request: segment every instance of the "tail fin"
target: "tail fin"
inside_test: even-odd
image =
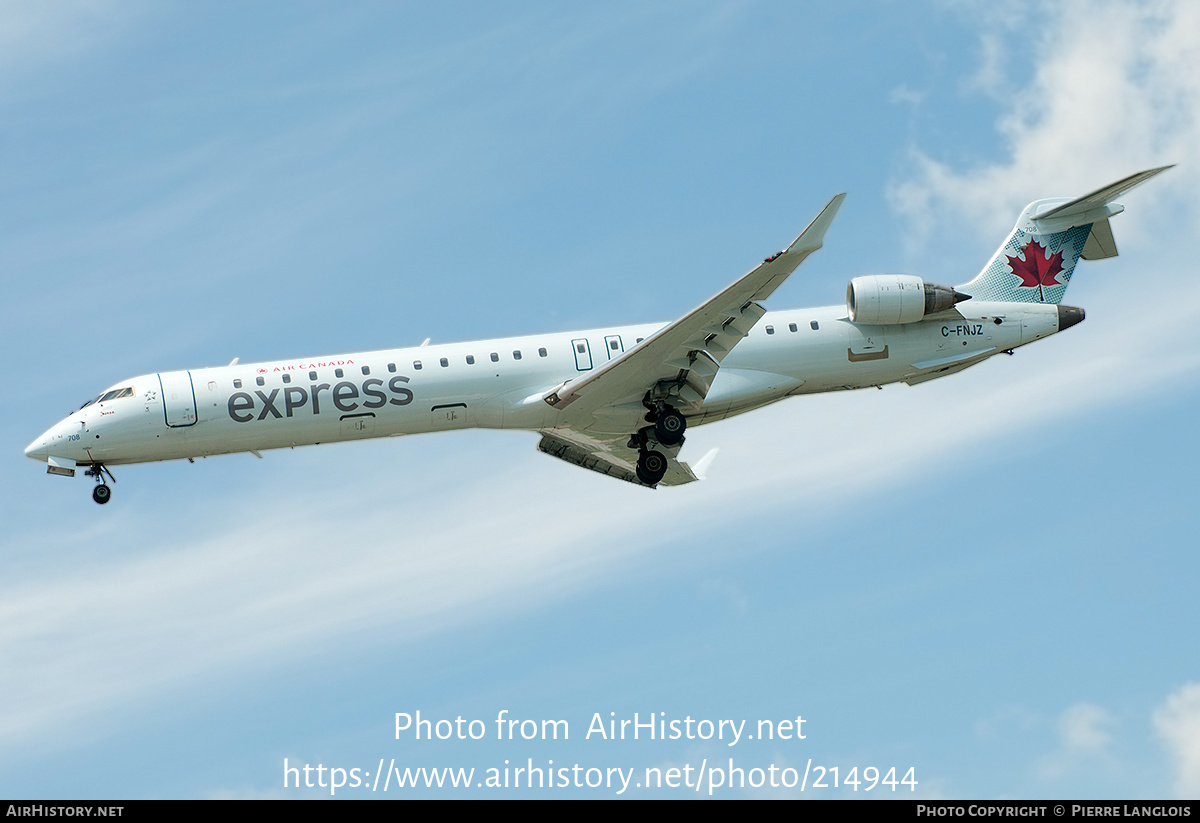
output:
[[[1116,256],[1118,252],[1107,220],[1125,210],[1114,199],[1171,166],[1164,166],[1135,174],[1077,199],[1046,199],[1035,201],[1025,208],[1008,238],[976,278],[957,289],[980,301],[1025,302],[1061,303],[1078,259],[1100,259]]]

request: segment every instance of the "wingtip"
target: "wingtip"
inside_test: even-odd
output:
[[[702,457],[691,469],[696,478],[700,480],[706,479],[707,471],[711,466],[720,448],[713,448]]]
[[[824,208],[799,235],[788,248],[787,251],[814,251],[822,247],[824,236],[832,222],[846,196],[845,191],[834,196]]]

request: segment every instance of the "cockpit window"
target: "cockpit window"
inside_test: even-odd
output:
[[[99,397],[97,402],[104,402],[110,400],[132,396],[133,395],[133,391],[132,387],[127,387],[123,388],[110,390]]]
[[[115,399],[133,396],[134,391],[132,387],[123,387],[125,388],[114,389],[106,392],[100,396],[88,400],[79,407],[81,409],[85,408],[98,402],[102,402]]]

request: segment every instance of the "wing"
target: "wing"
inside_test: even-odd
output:
[[[635,469],[639,453],[627,445],[628,437],[597,437],[563,429],[542,431],[542,438],[538,445],[540,451],[578,466],[639,485],[644,485],[637,477]],[[668,470],[661,481],[660,485],[680,485],[702,479],[705,470],[717,452],[715,448],[698,461],[696,469],[668,455]]]
[[[788,248],[766,259],[763,263],[698,308],[582,378],[575,379],[548,393],[543,399],[557,410],[570,409],[577,419],[604,408],[629,404],[639,405],[649,391],[689,403],[694,410],[700,407],[724,358],[766,312],[756,301],[767,298],[811,253],[822,247],[823,237],[845,196],[839,193]]]

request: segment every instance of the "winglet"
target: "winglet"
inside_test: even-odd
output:
[[[1038,220],[1073,217],[1103,207],[1130,190],[1160,173],[1173,167],[1173,164],[1136,173],[1095,191],[1057,206],[1043,213],[1037,214],[1033,219]]]
[[[713,448],[691,467],[693,474],[700,480],[705,480],[707,471],[711,466],[720,448]]]
[[[816,251],[822,247],[824,235],[831,224],[846,196],[844,192],[833,197],[829,203],[812,221],[787,249],[787,253]]]
[[[835,196],[786,249],[767,258],[752,274],[765,274],[760,286],[751,296],[751,300],[762,300],[770,296],[775,290],[809,255],[823,246],[823,238],[845,197],[845,192]]]

